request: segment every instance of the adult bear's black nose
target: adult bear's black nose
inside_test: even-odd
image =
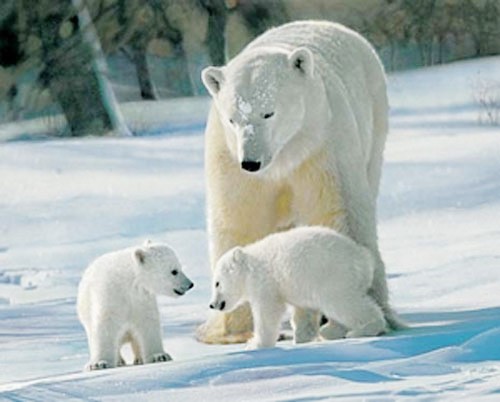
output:
[[[255,172],[259,170],[261,165],[262,164],[258,161],[246,160],[241,163],[241,165],[242,169],[251,172]]]

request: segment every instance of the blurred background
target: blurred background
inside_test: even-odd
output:
[[[500,0],[0,0],[0,400],[54,401],[107,399],[218,400],[277,400],[384,399],[499,400],[500,369],[500,229]],[[209,64],[223,64],[268,27],[299,19],[324,19],[341,22],[365,35],[375,46],[389,74],[390,132],[386,146],[377,217],[380,245],[386,265],[392,304],[414,328],[389,337],[305,346],[282,353],[281,347],[264,355],[235,355],[242,345],[204,345],[194,339],[195,328],[206,320],[211,289],[207,248],[204,131],[210,101],[200,81],[200,71]],[[182,299],[159,298],[165,347],[182,366],[143,366],[104,375],[76,377],[88,358],[86,335],[76,316],[75,297],[84,266],[105,252],[144,243],[145,238],[169,243],[177,252],[196,288]]]
[[[207,64],[221,65],[237,53],[253,38],[272,26],[299,19],[325,19],[345,24],[367,37],[377,49],[387,71],[396,71],[491,55],[500,54],[500,0],[491,0],[2,0],[0,6],[0,138],[3,129],[4,135],[15,122],[43,117],[43,134],[62,136],[141,134],[141,124],[125,124],[120,107],[124,103],[206,95],[200,79],[200,72]]]

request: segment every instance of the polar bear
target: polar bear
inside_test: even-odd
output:
[[[376,336],[386,331],[386,322],[381,308],[368,293],[374,275],[374,262],[369,250],[357,244],[350,239],[329,228],[321,227],[302,227],[270,235],[255,243],[244,247],[237,246],[224,254],[216,265],[213,280],[213,297],[209,307],[221,311],[230,311],[243,301],[249,301],[254,321],[254,336],[249,343],[249,348],[261,348],[274,346],[278,337],[279,326],[287,304],[297,307],[320,310],[329,318],[340,324],[343,332],[339,331],[336,337]],[[294,339],[297,340],[297,323],[291,322],[294,329]]]
[[[374,276],[369,292],[382,309],[391,329],[403,326],[389,305],[385,268],[378,249],[376,221],[376,208],[384,146],[388,129],[388,103],[384,70],[372,46],[360,35],[339,24],[323,21],[300,21],[286,24],[268,31],[253,41],[237,56],[224,67],[207,67],[202,73],[202,79],[213,100],[206,128],[205,153],[207,192],[207,224],[212,269],[222,254],[236,245],[246,245],[275,232],[302,225],[320,225],[334,228],[370,250],[375,258]],[[244,306],[231,314],[213,315],[198,329],[198,339],[208,343],[243,342],[251,335],[252,325],[250,310]],[[300,341],[308,341],[317,335],[317,315],[311,311],[297,309],[296,318],[302,328]]]
[[[121,345],[131,343],[135,359],[134,364],[159,362],[171,360],[170,356],[163,350],[159,313],[155,295],[163,295],[178,297],[183,295],[194,286],[182,270],[181,264],[173,250],[165,244],[147,242],[141,247],[133,247],[105,254],[92,262],[83,274],[78,290],[77,309],[79,318],[86,331],[90,353],[90,360],[86,367],[87,370],[92,370],[117,367],[125,364],[120,354]]]

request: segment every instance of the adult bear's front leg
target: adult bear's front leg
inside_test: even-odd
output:
[[[197,339],[206,343],[224,344],[231,343],[243,343],[252,337],[253,327],[252,314],[250,310],[249,305],[246,303],[229,313],[212,312],[206,322],[197,329]],[[219,257],[226,251],[235,246],[248,244],[266,236],[269,233],[273,232],[273,229],[266,224],[259,227],[254,226],[249,221],[241,228],[229,231],[217,226],[217,221],[213,220],[209,230],[210,236],[210,241],[211,265],[213,270]],[[233,219],[238,219],[235,215]],[[260,207],[264,209],[265,205]],[[258,217],[255,221],[259,221]]]
[[[235,246],[248,244],[264,237],[275,229],[266,222],[258,226],[257,222],[261,220],[257,210],[248,212],[249,207],[240,208],[240,212],[247,211],[245,215],[240,217],[229,207],[223,207],[227,212],[224,217],[216,218],[217,212],[211,213],[209,208],[209,227],[211,266],[213,270],[218,259],[228,250]],[[244,343],[252,336],[253,326],[252,315],[248,304],[244,304],[232,312],[228,313],[212,312],[207,321],[198,328],[197,337],[201,342],[218,344],[237,343]],[[236,227],[228,230],[224,223],[228,221],[241,222],[241,227]],[[265,213],[266,206],[259,203],[261,213]],[[254,221],[248,218],[254,214]],[[225,200],[219,200],[219,205]]]
[[[281,301],[276,295],[268,295],[265,300],[261,300],[255,301],[252,306],[255,323],[254,337],[248,341],[247,348],[248,350],[274,347],[278,339],[281,318],[286,310],[286,304]]]
[[[223,313],[215,312],[208,316],[207,321],[197,328],[196,335],[198,340],[205,343],[214,344],[244,343],[253,336],[253,323],[251,311],[248,304],[244,304],[230,313]]]
[[[276,232],[289,217],[290,192],[282,183],[269,180],[244,172],[228,151],[223,131],[216,111],[212,110],[210,114],[206,132],[206,146],[205,165],[207,189],[207,223],[211,269],[213,270],[218,259],[228,250],[237,245],[245,245],[256,241],[271,233]],[[230,313],[212,313],[207,321],[197,329],[197,339],[206,343],[244,343],[251,337],[253,328],[252,315],[247,304]]]

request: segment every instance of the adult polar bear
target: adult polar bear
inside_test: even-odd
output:
[[[331,227],[349,236],[372,251],[376,261],[375,273],[370,293],[381,307],[390,326],[394,328],[400,324],[389,306],[384,264],[378,250],[376,224],[376,202],[381,172],[382,156],[388,128],[388,104],[384,70],[373,48],[362,36],[341,25],[324,21],[304,21],[289,23],[270,30],[257,38],[224,67],[207,67],[202,74],[203,81],[214,100],[206,128],[206,159],[208,228],[212,269],[220,256],[233,246],[251,243],[271,233],[299,225],[321,225]],[[246,306],[230,314],[213,314],[198,330],[198,339],[208,343],[244,342],[251,334],[252,324],[250,311]],[[297,309],[292,318],[297,328],[298,342],[310,341],[316,334],[318,325],[317,313]]]

